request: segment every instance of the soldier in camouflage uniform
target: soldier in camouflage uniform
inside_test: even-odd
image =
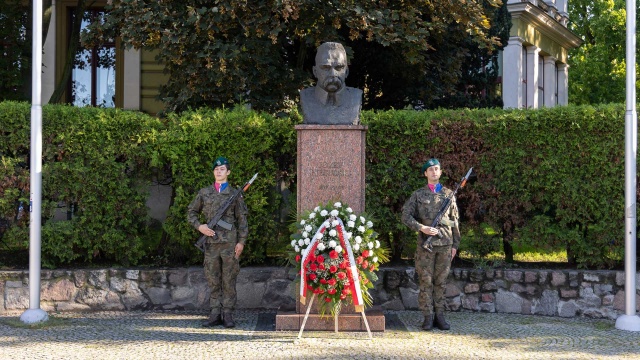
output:
[[[425,330],[431,330],[434,325],[442,330],[447,330],[451,327],[444,317],[446,280],[450,270],[451,261],[455,255],[460,242],[459,219],[458,210],[454,197],[447,212],[443,217],[439,227],[434,229],[431,226],[445,199],[452,194],[452,190],[442,186],[438,181],[442,173],[438,159],[431,159],[423,165],[421,170],[428,182],[426,186],[415,191],[403,206],[402,219],[403,223],[413,230],[418,231],[418,244],[415,256],[415,267],[419,280],[419,307],[425,317],[422,327]],[[422,245],[427,238],[433,235],[438,235],[432,243],[432,251],[425,250]]]
[[[223,324],[227,328],[234,327],[233,312],[236,302],[236,281],[239,270],[239,258],[242,252],[248,236],[247,208],[241,196],[226,210],[222,219],[234,227],[230,230],[226,230],[218,226],[214,231],[207,226],[207,222],[214,217],[220,207],[237,190],[228,185],[227,179],[230,173],[229,161],[223,157],[218,157],[213,164],[214,184],[199,191],[195,198],[188,206],[188,222],[201,233],[207,236],[205,247],[204,270],[211,292],[210,297],[210,303],[211,311],[208,319],[203,322],[202,326],[209,327]],[[204,222],[199,222],[201,212],[204,218]]]

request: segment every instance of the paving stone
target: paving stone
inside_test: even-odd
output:
[[[298,340],[299,331],[275,331],[273,324],[262,324],[267,318],[272,323],[275,315],[274,311],[244,310],[235,312],[236,327],[228,330],[222,327],[202,328],[200,322],[207,316],[202,311],[121,311],[49,313],[51,325],[38,328],[18,327],[13,324],[22,312],[0,316],[0,357],[18,360],[45,359],[93,360],[98,359],[296,359],[469,359],[566,360],[608,359],[625,360],[640,358],[640,345],[637,332],[615,330],[615,320],[608,319],[606,311],[595,315],[603,318],[593,319],[582,317],[570,318],[463,311],[445,314],[451,325],[451,331],[421,331],[423,316],[419,311],[385,311],[385,316],[394,321],[395,326],[387,326],[384,332],[373,332],[371,341],[366,331],[304,331]]]

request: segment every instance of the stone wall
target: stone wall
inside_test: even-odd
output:
[[[473,311],[528,314],[567,317],[582,316],[614,319],[624,312],[624,271],[542,270],[483,270],[454,268],[451,272],[446,291],[448,310],[453,311],[469,310]],[[63,311],[172,309],[203,310],[208,308],[209,292],[202,268],[160,269],[43,270],[41,284],[41,308],[48,312]],[[274,309],[295,307],[295,272],[289,268],[263,267],[242,268],[237,283],[239,309]],[[413,267],[385,267],[379,273],[379,278],[371,292],[375,304],[386,310],[418,310],[418,288]],[[29,306],[28,271],[0,271],[0,313],[25,309]],[[636,289],[640,288],[640,275],[636,275]],[[640,295],[636,294],[636,303],[640,312]]]

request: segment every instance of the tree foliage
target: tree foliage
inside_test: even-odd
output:
[[[583,45],[570,51],[568,62],[570,66],[569,77],[569,101],[574,104],[591,104],[617,102],[622,104],[625,100],[626,63],[625,59],[626,19],[625,1],[620,0],[571,0],[568,5],[569,16],[571,20],[570,27],[584,41]]]
[[[0,2],[0,100],[24,100],[28,99],[28,78],[31,68],[30,64],[31,48],[31,39],[28,35],[29,13],[29,6],[24,4],[18,0],[8,0]]]
[[[247,102],[257,109],[271,110],[285,107],[286,103],[298,98],[298,91],[312,82],[311,70],[316,47],[324,41],[337,41],[345,44],[351,56],[351,77],[346,81],[349,85],[365,89],[364,108],[399,107],[418,104],[435,105],[438,99],[454,90],[463,75],[462,68],[471,49],[485,49],[489,53],[501,44],[499,37],[490,33],[493,12],[487,10],[501,6],[500,0],[470,1],[458,0],[416,1],[376,1],[358,0],[338,1],[271,0],[181,1],[116,0],[108,7],[109,15],[104,23],[94,23],[84,37],[84,42],[96,44],[107,38],[120,37],[124,46],[157,50],[157,59],[165,65],[170,81],[161,89],[161,99],[173,110],[202,106],[217,107],[230,104]]]

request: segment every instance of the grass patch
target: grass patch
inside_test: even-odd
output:
[[[613,330],[615,326],[613,325],[616,325],[612,322],[608,321],[598,321],[594,323],[594,328],[598,330],[604,330],[602,331],[609,330]]]
[[[50,315],[47,321],[33,324],[28,324],[24,323],[17,317],[0,317],[0,324],[15,328],[32,329],[46,329],[54,327],[65,326],[69,323],[69,319],[54,317]]]

